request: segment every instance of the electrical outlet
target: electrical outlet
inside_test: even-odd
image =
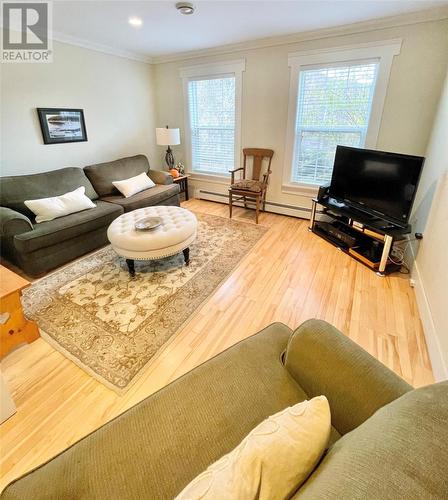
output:
[[[416,283],[415,284],[415,279],[411,278],[410,278],[409,282],[411,287],[414,288]]]

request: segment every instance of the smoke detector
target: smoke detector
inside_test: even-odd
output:
[[[176,4],[176,8],[181,14],[185,15],[189,15],[193,14],[195,9],[193,5],[194,4],[192,4],[188,2],[179,2]]]

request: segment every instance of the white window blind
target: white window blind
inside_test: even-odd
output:
[[[300,70],[294,150],[291,178],[292,182],[320,185],[331,180],[336,145],[364,147],[374,93],[379,62],[370,62],[358,63]]]
[[[198,172],[222,175],[234,168],[235,162],[235,110],[236,106],[235,91],[235,76],[230,76],[216,78],[192,80],[188,82],[188,95],[190,120],[191,142],[192,170]]]

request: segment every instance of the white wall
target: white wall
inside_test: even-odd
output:
[[[430,206],[429,216],[425,225],[421,228],[424,234],[417,256],[413,272],[413,276],[416,282],[416,293],[419,309],[423,324],[434,373],[436,380],[448,379],[448,264],[447,260],[448,242],[448,73],[447,75],[429,145],[419,191],[417,213],[421,214],[420,221],[426,220],[426,207]]]
[[[66,166],[80,166],[140,153],[153,157],[155,137],[152,67],[147,64],[61,43],[54,42],[54,62],[47,64],[1,64],[1,175],[11,175],[37,172],[55,169]],[[79,143],[44,145],[36,111],[36,107],[84,108],[88,141]]]
[[[288,98],[289,72],[287,61],[288,53],[301,50],[330,47],[397,38],[403,38],[401,54],[394,59],[377,145],[378,149],[421,155],[425,153],[429,135],[448,62],[448,20],[442,20],[355,34],[272,47],[239,51],[221,56],[211,56],[159,64],[155,66],[156,88],[157,126],[168,125],[184,128],[184,113],[182,87],[179,68],[191,65],[245,57],[247,69],[243,74],[242,125],[242,147],[259,147],[272,148],[275,152],[272,167],[273,172],[267,199],[277,203],[297,206],[310,207],[310,198],[283,193],[281,187],[284,162]],[[226,193],[228,184],[193,181],[193,185],[207,190]],[[176,159],[186,161],[183,145],[174,148]]]

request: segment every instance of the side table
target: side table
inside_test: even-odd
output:
[[[24,316],[20,299],[22,290],[30,286],[30,282],[11,271],[5,267],[0,265],[0,359],[4,357],[14,347],[23,343],[30,343],[40,337],[38,325],[33,321],[29,320]]]
[[[184,193],[185,195],[185,200],[187,201],[189,200],[188,185],[188,179],[190,176],[189,174],[185,174],[173,179],[173,183],[179,184],[180,188],[180,193]]]

